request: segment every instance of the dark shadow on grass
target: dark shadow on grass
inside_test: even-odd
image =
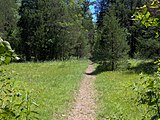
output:
[[[156,64],[154,64],[154,61],[151,61],[149,62],[144,61],[142,62],[137,65],[133,67],[132,67],[129,65],[127,65],[126,69],[128,69],[128,70],[127,74],[129,71],[129,73],[133,73],[133,72],[138,74],[142,73],[150,75],[154,74],[157,70],[158,68]],[[100,65],[96,67],[95,71],[94,71],[91,73],[84,73],[87,75],[97,75],[103,72],[107,71],[111,71],[111,65],[109,63],[105,64],[107,63],[103,64],[101,63]],[[126,64],[128,64],[127,62]]]
[[[98,65],[94,71],[90,73],[84,73],[87,75],[97,75],[103,72],[108,71],[112,71],[109,69],[109,65],[99,64],[101,65]]]
[[[143,62],[134,67],[129,67],[128,70],[133,71],[136,73],[141,74],[139,73],[150,74],[155,74],[153,73],[157,71],[157,67],[152,60],[152,62],[151,62]]]

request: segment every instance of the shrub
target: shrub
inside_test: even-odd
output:
[[[159,118],[160,118],[160,67],[157,72],[152,76],[146,76],[142,75],[141,79],[144,81],[137,83],[134,84],[134,87],[133,87],[136,92],[137,96],[136,99],[136,103],[137,101],[138,105],[147,105],[148,108],[147,111],[146,115],[147,114],[149,113],[152,114],[152,118],[150,119],[155,120]],[[155,63],[159,65],[157,66],[160,66],[160,59],[159,61]]]
[[[4,67],[4,64],[9,64],[12,59],[18,59],[18,58],[12,49],[10,45],[7,41],[4,41],[0,38],[0,77],[0,119],[3,120],[16,120],[14,119],[23,120],[28,120],[39,119],[37,118],[37,114],[38,114],[36,110],[34,110],[38,105],[34,102],[30,95],[31,94],[24,89],[26,88],[22,88],[16,87],[14,83],[15,83],[8,75]]]

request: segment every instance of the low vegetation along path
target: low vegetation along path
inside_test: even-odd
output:
[[[96,77],[93,75],[92,74],[93,70],[94,72],[94,68],[92,64],[90,64],[86,70],[86,73],[83,80],[82,81],[80,87],[79,92],[75,100],[75,102],[72,109],[70,113],[69,112],[68,120],[94,120],[95,116],[95,96],[94,85],[94,81]]]

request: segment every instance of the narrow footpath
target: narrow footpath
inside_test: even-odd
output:
[[[95,102],[95,95],[94,82],[96,78],[95,76],[91,74],[94,70],[94,68],[92,64],[90,64],[86,70],[84,77],[84,78],[81,83],[80,88],[78,92],[78,94],[75,99],[75,104],[74,102],[73,107],[70,112],[68,116],[68,120],[95,120],[95,111],[96,107]]]

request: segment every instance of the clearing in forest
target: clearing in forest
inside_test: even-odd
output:
[[[52,120],[54,116],[54,120],[65,120],[66,115],[68,108],[74,99],[74,94],[79,88],[80,83],[82,79],[84,71],[88,65],[88,61],[86,60],[71,60],[67,61],[60,61],[36,63],[31,62],[25,63],[13,63],[7,66],[5,66],[8,73],[13,73],[8,75],[15,80],[15,85],[21,88],[25,87],[28,91],[32,92],[30,94],[34,100],[39,106],[36,109],[39,114],[38,116],[40,120]]]

